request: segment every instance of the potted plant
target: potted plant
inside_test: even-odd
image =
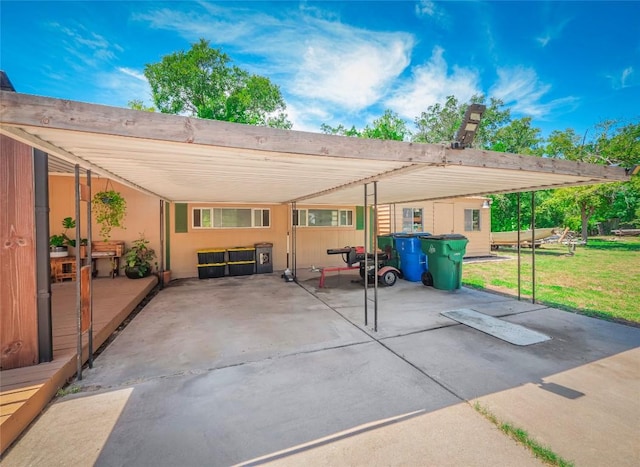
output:
[[[130,249],[125,252],[124,257],[125,264],[124,265],[125,274],[128,278],[135,279],[149,276],[152,271],[152,262],[156,257],[155,251],[148,246],[149,242],[143,235],[140,238],[134,241]]]
[[[95,215],[96,222],[100,224],[100,233],[105,242],[109,240],[111,234],[111,230],[115,227],[124,228],[123,221],[126,214],[126,201],[119,192],[112,189],[106,189],[95,194],[92,200],[92,210]]]
[[[51,235],[49,240],[50,250],[50,257],[54,258],[57,257],[64,257],[68,256],[68,249],[66,244],[66,240],[63,234]]]
[[[70,238],[67,234],[67,229],[75,229],[76,225],[76,221],[71,217],[67,217],[62,220],[62,225],[64,229],[63,233],[60,235],[64,240],[64,246],[76,248],[76,238]],[[86,254],[86,247],[88,244],[88,239],[84,238],[80,238],[80,256],[85,258]]]
[[[70,217],[67,217],[62,220],[62,224],[64,231],[60,234],[52,235],[49,240],[50,250],[50,257],[64,257],[68,256],[68,246],[75,246],[75,240],[71,244],[71,239],[67,235],[67,230],[75,228],[76,224],[74,219]]]

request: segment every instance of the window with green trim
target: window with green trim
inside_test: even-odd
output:
[[[193,220],[192,225],[194,229],[236,228],[265,228],[270,227],[270,208],[193,208]]]
[[[323,209],[298,209],[293,211],[293,224],[297,226],[306,227],[352,227],[354,218],[353,210]]]

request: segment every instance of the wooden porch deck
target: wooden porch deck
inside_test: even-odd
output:
[[[52,284],[52,319],[54,358],[52,362],[16,369],[0,371],[0,453],[3,453],[40,413],[58,391],[77,371],[76,308],[76,282]],[[158,282],[156,275],[137,280],[132,280],[125,278],[98,278],[93,281],[93,341],[94,351],[99,348],[153,288]],[[88,340],[86,335],[83,344],[83,363],[88,360]]]

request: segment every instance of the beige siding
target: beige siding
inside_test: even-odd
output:
[[[252,246],[257,243],[268,242],[273,244],[273,255],[274,271],[284,270],[287,265],[287,234],[289,234],[290,254],[293,249],[293,242],[290,225],[290,209],[288,205],[262,205],[258,206],[239,204],[188,204],[188,223],[189,229],[187,233],[175,233],[175,209],[171,207],[171,266],[173,278],[190,277],[197,277],[197,250],[218,248],[223,249],[242,246]],[[327,249],[359,245],[363,245],[363,231],[357,231],[354,227],[300,227],[296,228],[297,268],[344,265],[340,255],[327,255]],[[271,228],[224,229],[193,229],[192,224],[193,207],[258,207],[271,209]],[[291,253],[288,261],[291,268],[293,260]],[[299,205],[298,209],[308,209],[309,206]],[[330,206],[312,206],[316,208],[333,208]],[[355,224],[355,207],[351,207],[354,211],[353,219]]]
[[[421,202],[395,205],[395,214],[392,220],[392,230],[398,232],[402,231],[403,219],[403,208],[423,208],[423,230],[435,235],[442,234],[458,233],[466,236],[469,240],[465,257],[484,256],[490,255],[490,228],[491,224],[490,209],[482,209],[483,198],[458,198],[449,200]],[[480,209],[480,216],[481,230],[474,232],[465,232],[464,227],[464,209]],[[390,212],[394,213],[394,206],[390,206]]]
[[[286,205],[206,204],[197,203],[188,205],[188,233],[175,233],[175,211],[173,203],[170,209],[170,246],[172,278],[198,277],[197,251],[201,249],[252,246],[257,243],[266,242],[273,243],[273,262],[275,271],[284,270],[287,265],[287,235],[290,231],[290,207]],[[451,224],[454,232],[463,234],[469,238],[466,256],[484,256],[490,254],[490,210],[482,209],[482,199],[463,198],[449,201],[427,202],[381,207],[379,228],[382,233],[402,231],[402,207],[423,208],[423,230],[435,234],[452,233],[442,226]],[[332,266],[344,265],[341,255],[327,255],[327,249],[364,245],[364,232],[353,227],[297,227],[297,268]],[[127,247],[142,233],[150,240],[151,246],[159,252],[160,245],[159,222],[159,200],[111,181],[114,189],[120,191],[127,201],[126,229],[113,229],[111,240],[124,240]],[[271,212],[271,226],[267,228],[223,229],[193,229],[192,224],[192,211],[193,207],[252,207],[269,208]],[[51,234],[62,232],[61,221],[66,216],[75,217],[74,177],[66,176],[50,176],[50,224]],[[464,232],[464,209],[481,209],[481,210],[481,232]],[[107,180],[93,178],[93,193],[105,188]],[[83,202],[81,211],[82,231],[86,232],[86,208]],[[336,208],[332,206],[311,206],[299,205],[298,209],[319,208]],[[94,240],[99,240],[99,227],[93,222]],[[107,264],[99,262],[100,274],[106,274]],[[290,253],[293,247],[293,240],[290,235]],[[356,223],[355,206],[350,206],[354,211],[353,218]],[[293,259],[290,254],[289,263],[291,268]],[[448,216],[445,220],[439,217]]]

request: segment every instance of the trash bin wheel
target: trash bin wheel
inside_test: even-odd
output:
[[[433,286],[433,277],[431,273],[427,271],[427,272],[422,273],[421,278],[423,285],[428,286]]]
[[[381,282],[386,286],[392,286],[396,283],[397,279],[397,275],[395,271],[390,270],[383,273],[380,277],[380,282]]]

